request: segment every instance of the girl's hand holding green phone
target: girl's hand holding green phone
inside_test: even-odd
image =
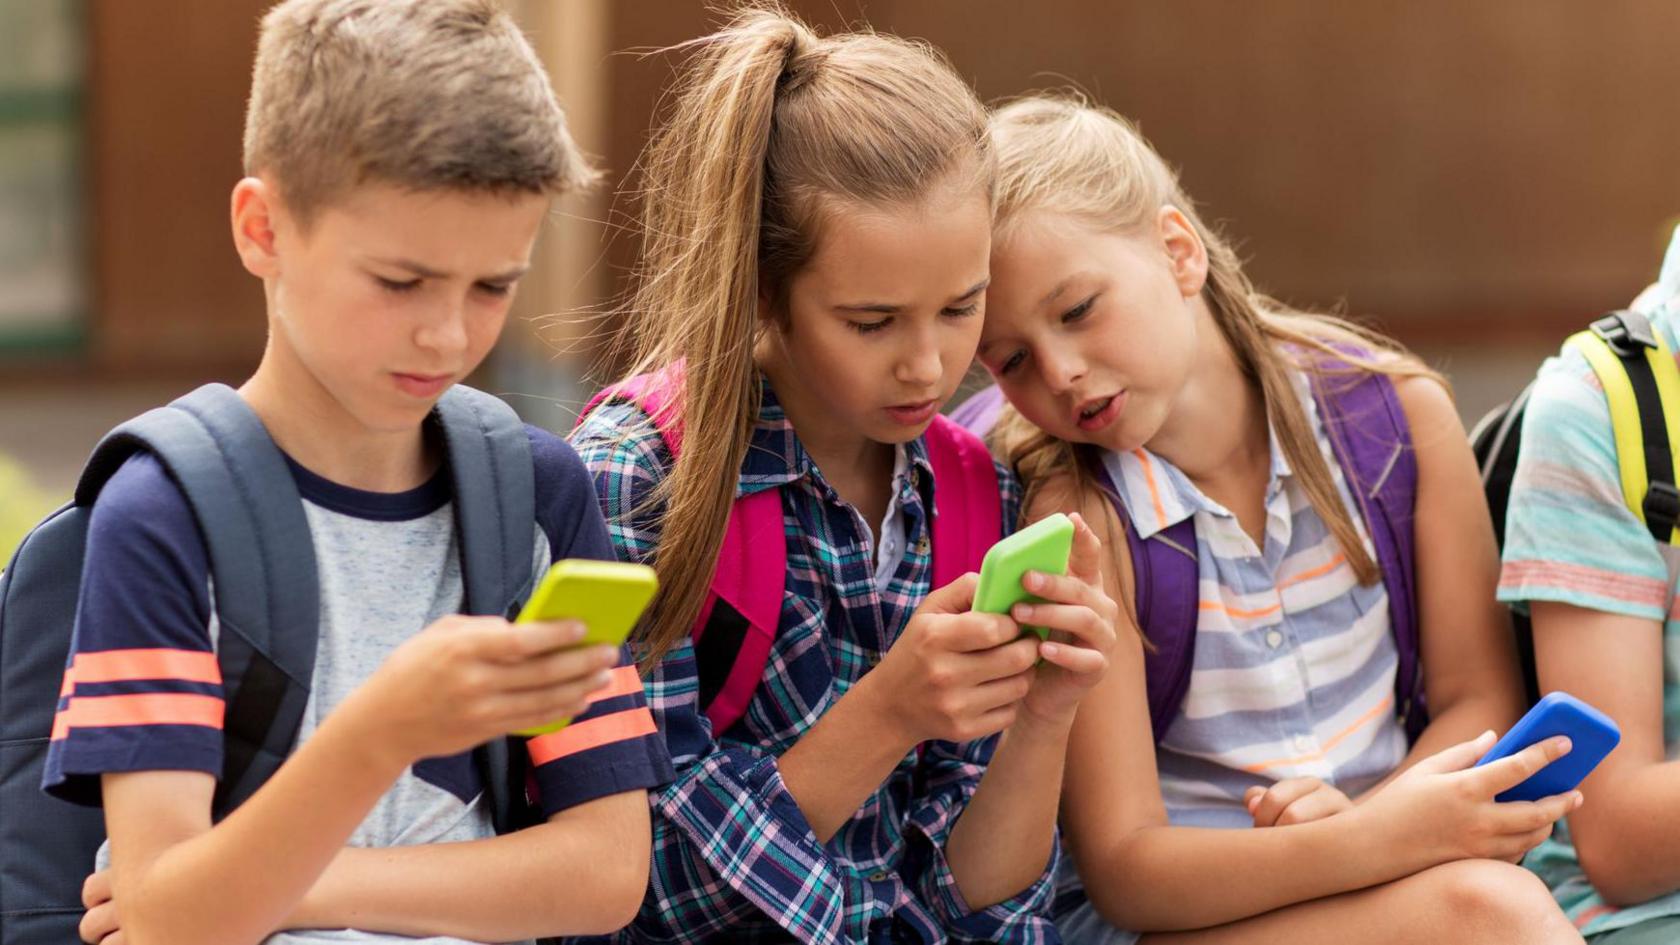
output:
[[[1016,603],[1039,603],[1042,599],[1027,592],[1022,585],[1022,579],[1030,570],[1052,575],[1064,575],[1068,569],[1075,529],[1073,522],[1066,514],[1055,513],[998,542],[985,554],[972,610],[985,613],[1008,614]],[[1025,628],[1047,640],[1048,630],[1041,626]]]
[[[597,560],[567,559],[555,563],[545,575],[538,588],[517,616],[515,623],[575,620],[585,625],[585,635],[576,646],[612,645],[621,647],[656,593],[658,585],[654,570],[646,565]],[[522,736],[533,737],[558,731],[570,723],[570,718],[514,733]]]

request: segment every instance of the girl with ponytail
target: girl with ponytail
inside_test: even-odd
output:
[[[933,49],[872,32],[820,37],[776,8],[751,8],[713,35],[694,42],[668,117],[642,159],[644,250],[627,317],[634,369],[588,408],[572,441],[592,471],[620,553],[656,567],[662,588],[635,641],[655,716],[677,766],[676,782],[653,794],[653,879],[642,913],[622,938],[665,942],[1046,941],[1058,787],[1075,705],[1106,669],[1117,608],[1101,587],[1099,542],[1080,523],[1071,577],[1037,578],[1030,588],[1049,603],[1008,616],[971,613],[973,573],[935,587],[934,574],[977,559],[1018,517],[1018,486],[975,438],[937,415],[973,360],[988,280],[993,164],[983,107]],[[1023,633],[1018,619],[1058,631],[1050,643]],[[990,534],[948,537],[982,522]],[[753,607],[768,588],[769,620]]]
[[[1112,669],[1083,702],[1070,744],[1061,820],[1067,849],[1056,912],[1068,942],[1225,943],[1580,942],[1539,880],[1513,864],[1580,801],[1575,792],[1535,803],[1495,803],[1494,797],[1568,749],[1552,741],[1486,767],[1471,767],[1522,709],[1510,624],[1493,598],[1499,560],[1475,465],[1444,381],[1389,340],[1335,319],[1294,311],[1256,292],[1229,243],[1203,223],[1173,172],[1124,118],[1074,97],[1030,97],[999,108],[990,119],[998,174],[989,310],[978,355],[1009,402],[991,430],[992,445],[1022,477],[1029,519],[1059,510],[1080,511],[1108,537],[1105,578],[1125,605]]]

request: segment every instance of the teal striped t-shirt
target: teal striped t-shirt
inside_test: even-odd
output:
[[[1668,759],[1680,758],[1680,611],[1675,605],[1680,548],[1656,543],[1643,523],[1624,504],[1606,394],[1583,355],[1570,348],[1543,364],[1524,417],[1521,452],[1511,493],[1498,599],[1521,606],[1531,601],[1550,601],[1649,620],[1663,632],[1664,732]],[[1620,910],[1604,902],[1581,867],[1564,823],[1553,836],[1530,853],[1524,864],[1546,881],[1560,905],[1585,935],[1599,934],[1662,916],[1680,915],[1680,891]],[[1675,322],[1680,321],[1680,233],[1668,249],[1660,280],[1640,296],[1633,307],[1647,314],[1672,351],[1680,351]]]

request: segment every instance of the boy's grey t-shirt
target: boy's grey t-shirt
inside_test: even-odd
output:
[[[220,724],[195,725],[220,697],[220,683],[208,679],[217,628],[205,551],[184,499],[154,458],[135,457],[111,480],[95,509],[67,697],[60,702],[63,737],[54,740],[46,780],[49,791],[73,793],[104,772],[175,768],[220,772]],[[340,486],[292,464],[315,547],[321,599],[317,660],[298,741],[303,740],[404,641],[443,616],[459,612],[464,594],[450,485],[446,470],[418,489],[396,494],[371,493]],[[531,743],[545,814],[617,792],[649,787],[668,779],[671,771],[631,665],[617,669],[613,686],[573,726],[601,718],[621,737],[598,746],[568,752],[563,735]],[[416,762],[385,794],[350,838],[351,846],[384,847],[481,839],[494,835],[471,753]],[[613,556],[590,481],[570,449],[557,438],[533,430],[539,512],[531,543],[535,574],[562,557],[609,559]],[[349,930],[283,932],[268,939],[270,945],[335,942],[462,942],[453,938],[417,939]],[[81,726],[89,712],[74,704],[113,696],[126,702],[136,715],[126,719],[104,710],[98,721],[130,724]],[[173,668],[170,678],[144,680],[132,678],[146,662]],[[141,601],[139,613],[118,619],[105,600]]]

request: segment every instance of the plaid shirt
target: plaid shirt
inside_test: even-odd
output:
[[[640,915],[617,941],[844,942],[1059,942],[1047,915],[1055,855],[1035,884],[1008,900],[975,912],[963,901],[943,852],[950,830],[979,783],[996,745],[995,737],[968,743],[933,742],[906,756],[827,844],[819,843],[780,775],[776,761],[885,654],[931,587],[928,517],[934,481],[923,441],[909,443],[910,474],[900,488],[908,551],[884,592],[877,590],[868,531],[861,516],[824,481],[767,384],[760,414],[738,481],[737,497],[776,487],[781,490],[789,571],[779,631],[762,681],[741,721],[719,735],[700,711],[694,649],[687,639],[665,657],[647,681],[648,700],[677,767],[677,780],[651,795],[654,840],[651,888]],[[673,464],[661,438],[636,406],[613,402],[595,411],[574,434],[573,444],[594,475],[613,540],[626,560],[646,561],[660,539],[660,508],[640,509]],[[1019,502],[1018,484],[1000,468],[1004,523],[1015,522]]]

